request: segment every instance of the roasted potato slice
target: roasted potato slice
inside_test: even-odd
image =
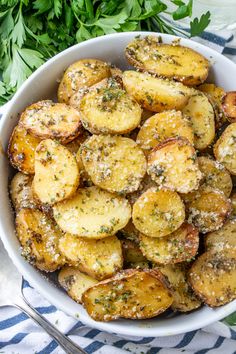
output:
[[[212,307],[217,307],[228,303],[236,298],[236,250],[227,249],[220,252],[216,252],[210,251],[203,254],[194,262],[190,270],[188,279],[194,291],[203,302]]]
[[[236,91],[230,91],[232,92],[227,92],[223,99],[222,105],[223,107],[224,113],[226,114],[227,118],[230,122],[235,122],[236,120]]]
[[[187,203],[188,215],[188,222],[192,224],[198,228],[201,233],[205,233],[217,230],[222,227],[231,212],[231,204],[230,202],[221,191],[210,189],[212,188],[200,188],[192,197]]]
[[[124,240],[121,240],[123,256],[125,263],[137,263],[146,262],[147,260],[142,253],[140,248],[138,244],[137,243],[127,239],[122,239]]]
[[[72,153],[65,147],[61,145],[57,142],[50,139],[42,141],[37,147],[35,155],[35,174],[33,182],[33,192],[42,203],[53,204],[68,198],[74,194],[79,184],[79,172],[76,160]]]
[[[198,299],[189,285],[187,279],[187,268],[185,264],[177,264],[173,265],[167,265],[159,267],[158,268],[168,279],[172,293],[173,298],[173,302],[171,306],[172,310],[182,312],[188,312],[196,309],[201,306],[201,301]]]
[[[151,36],[147,36],[143,38],[136,38],[128,44],[125,51],[127,59],[131,65],[140,70],[163,77],[171,78],[190,86],[197,85],[205,81],[208,75],[209,67],[209,61],[199,53],[190,48],[174,44],[166,44],[159,42],[158,37]]]
[[[222,102],[225,95],[225,93],[224,89],[211,83],[205,83],[199,86],[198,85],[198,90],[206,94],[210,101],[213,107],[215,115],[215,119],[216,127],[217,129],[221,127],[227,120],[223,110],[222,107]]]
[[[16,211],[20,210],[22,208],[33,208],[35,207],[35,203],[33,199],[32,190],[31,188],[32,184],[33,177],[29,175],[26,175],[20,172],[18,172],[13,178],[11,181],[10,188],[10,193],[13,206]]]
[[[20,171],[26,174],[34,174],[34,160],[36,147],[37,147],[41,140],[28,133],[24,128],[19,125],[17,125],[14,129],[9,142],[8,151],[8,156],[12,165]]]
[[[180,138],[170,138],[159,144],[155,147],[148,157],[148,165],[147,172],[156,183],[159,186],[182,193],[186,193],[198,189],[202,174],[199,169],[196,156],[196,151],[187,139],[179,137]]]
[[[223,164],[226,168],[232,175],[236,175],[236,123],[232,123],[226,128],[214,146],[214,155],[216,159],[217,160]]]
[[[147,236],[154,237],[160,237],[165,236],[173,232],[179,228],[184,221],[185,217],[185,210],[184,205],[181,199],[177,193],[169,190],[158,190],[154,187],[149,189],[141,195],[133,205],[132,219],[135,226],[140,232]]]
[[[154,77],[148,74],[134,71],[125,71],[123,74],[123,83],[126,90],[142,107],[148,110],[156,112],[160,112],[173,109],[177,110],[181,110],[186,105],[191,94],[191,89],[187,87],[180,83],[161,78]]]
[[[214,252],[222,251],[226,249],[229,249],[236,250],[236,219],[231,219],[233,220],[229,220],[218,230],[207,234],[204,238],[205,247],[206,251],[216,251]]]
[[[206,95],[199,91],[195,90],[191,97],[189,99],[187,105],[183,109],[183,114],[189,117],[191,121],[194,134],[194,145],[196,149],[201,150],[205,149],[212,143],[215,136],[215,128],[214,113],[213,108]]]
[[[158,270],[146,270],[130,269],[116,274],[114,277],[99,283],[85,291],[82,296],[82,301],[87,311],[92,318],[97,321],[110,321],[121,317],[133,319],[139,319],[152,318],[165,311],[171,304],[173,300],[172,296],[167,287],[166,281],[163,275]]]
[[[188,119],[184,117],[180,111],[167,111],[160,113],[158,113],[147,119],[139,131],[136,141],[140,146],[144,150],[148,152],[158,144],[169,138],[180,137],[185,137],[192,145],[194,139],[193,130],[190,123]]]
[[[100,239],[109,236],[114,235],[118,230],[123,228],[128,222],[131,216],[131,208],[128,202],[125,198],[110,193],[93,186],[91,187],[78,189],[75,195],[70,199],[60,202],[53,206],[54,218],[63,231],[83,237],[89,238]]]
[[[65,144],[73,140],[79,135],[81,127],[80,116],[79,112],[72,107],[62,103],[55,103],[51,101],[47,100],[48,101],[40,101],[29,106],[25,110],[21,115],[19,125],[27,130],[31,134],[36,137],[41,139],[45,139],[50,138],[59,140],[61,143]]]
[[[82,59],[70,65],[65,72],[59,85],[58,90],[58,101],[64,103],[69,103],[70,97],[80,89],[83,88],[89,87],[106,78],[111,75],[109,64],[100,60],[96,59]]]
[[[96,279],[101,280],[109,277],[116,273],[118,270],[122,269],[123,261],[121,243],[116,236],[112,236],[99,240],[87,239],[66,233],[59,241],[59,247],[61,254],[65,256],[66,259],[69,264],[77,267],[81,271],[87,274]]]
[[[126,226],[123,229],[119,230],[119,235],[124,238],[131,241],[136,243],[137,245],[139,242],[139,231],[137,230],[132,222],[132,220],[130,220]]]
[[[122,194],[131,193],[137,190],[146,172],[146,159],[140,147],[131,139],[117,136],[94,135],[86,141],[81,147],[81,154],[82,162],[86,171],[95,185],[96,185],[103,189],[113,192],[117,192]]]
[[[155,238],[146,236],[141,233],[139,237],[140,241],[140,248],[143,254],[147,259],[156,263],[163,264],[170,264],[188,261],[196,255],[198,250],[199,242],[198,230],[191,225],[186,223],[184,223],[175,231],[167,236]]]
[[[129,201],[132,206],[143,192],[144,193],[147,190],[152,187],[158,187],[156,183],[152,180],[150,176],[146,173],[140,184],[140,185],[137,191],[136,191],[132,193],[126,195],[128,196],[126,196]]]
[[[232,210],[232,215],[233,217],[236,216],[236,194],[235,192],[231,195],[230,200],[231,198]]]
[[[39,269],[48,272],[52,272],[61,267],[64,263],[64,259],[59,250],[58,246],[59,240],[62,234],[59,228],[54,224],[52,220],[43,213],[37,209],[23,208],[18,213],[16,217],[16,232],[22,247],[22,254],[25,259]]]
[[[114,84],[111,84],[106,87],[102,87],[88,91],[80,100],[79,110],[81,114],[81,118],[83,126],[92,133],[97,134],[124,134],[129,132],[136,128],[140,123],[142,110],[138,103],[124,90],[118,86],[115,80],[113,79]]]
[[[82,294],[89,288],[93,286],[99,282],[95,279],[81,272],[78,268],[69,266],[64,266],[60,271],[58,275],[58,280],[60,284],[66,291],[70,297],[74,300],[79,303],[81,303],[82,299]]]
[[[71,143],[66,144],[66,148],[76,157],[77,154],[82,143],[83,143],[91,136],[89,132],[84,129],[81,129],[81,133],[80,134],[77,138],[70,142]]]
[[[202,184],[205,186],[210,187],[213,189],[217,189],[221,191],[225,194],[226,197],[229,197],[231,193],[232,189],[232,181],[231,177],[229,173],[224,167],[224,166],[217,161],[216,161],[211,158],[204,156],[202,156],[197,158],[199,168],[203,175]]]

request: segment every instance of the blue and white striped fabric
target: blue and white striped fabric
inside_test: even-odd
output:
[[[25,281],[24,286],[24,293],[29,302],[61,331],[66,334],[74,341],[84,348],[87,353],[106,354],[124,354],[128,352],[135,354],[177,354],[181,353],[190,354],[236,354],[236,327],[230,327],[223,322],[217,322],[200,330],[191,332],[181,335],[159,338],[148,338],[120,337],[115,334],[108,334],[85,326],[80,322],[68,316],[51,305],[43,298]],[[49,336],[30,319],[24,314],[17,309],[8,307],[0,308],[0,353],[9,354],[62,354],[65,352]],[[228,56],[236,62],[236,39],[228,32],[221,32],[217,34],[206,33],[201,37],[196,40]]]

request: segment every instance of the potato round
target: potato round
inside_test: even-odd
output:
[[[140,241],[140,248],[143,254],[147,259],[156,263],[163,264],[170,264],[188,261],[196,255],[198,250],[199,243],[198,230],[191,225],[184,222],[177,230],[170,234],[166,236],[157,238],[149,237],[142,234],[141,233],[139,237]]]
[[[20,172],[18,172],[13,178],[11,181],[10,188],[10,193],[12,202],[14,207],[16,211],[20,210],[22,208],[34,208],[36,205],[33,199],[32,191],[31,187],[32,185],[33,177],[29,175],[26,175]]]
[[[132,140],[128,138],[116,136],[116,137],[100,135],[94,135],[86,141],[81,147],[81,156],[84,167],[94,184],[111,192],[117,192],[122,194],[131,193],[137,190],[146,172],[146,159],[140,147]]]
[[[139,197],[133,206],[132,220],[136,228],[142,233],[147,236],[154,237],[160,237],[165,236],[173,232],[179,228],[184,221],[185,217],[185,210],[184,205],[181,199],[177,193],[169,190],[158,190],[154,187],[149,189]]]
[[[213,108],[208,99],[202,92],[195,90],[191,97],[189,99],[187,105],[183,108],[183,113],[191,119],[192,126],[194,133],[194,144],[195,148],[199,150],[203,150],[209,146],[213,141],[215,134],[215,128],[214,113]]]
[[[34,164],[35,150],[41,140],[28,133],[26,129],[18,125],[14,129],[9,142],[8,151],[8,156],[12,165],[20,171],[26,174],[34,174]]]
[[[59,240],[62,234],[58,227],[53,222],[53,221],[40,211],[36,209],[22,208],[16,216],[16,232],[22,247],[22,254],[26,260],[34,265],[39,269],[48,272],[52,272],[61,267],[64,263],[64,259],[60,253],[58,246]]]
[[[198,162],[199,168],[203,175],[203,177],[202,182],[204,186],[210,187],[213,189],[218,189],[224,193],[226,197],[229,197],[231,193],[232,189],[232,181],[231,177],[229,173],[224,167],[223,165],[216,161],[208,157],[204,156],[197,158]]]
[[[62,143],[67,143],[73,140],[79,135],[81,127],[80,114],[74,108],[62,103],[55,103],[51,101],[47,100],[48,101],[40,101],[31,105],[25,109],[20,118],[19,125],[25,128],[29,133],[38,138],[42,139],[53,138],[58,140]]]
[[[225,196],[222,192],[208,188],[202,188],[196,192],[187,205],[188,213],[188,221],[198,228],[200,232],[205,233],[217,230],[222,227],[227,218],[231,212],[231,204],[229,200]]]
[[[192,145],[194,139],[193,130],[189,121],[189,120],[184,117],[180,111],[173,111],[167,111],[160,113],[158,113],[147,119],[139,131],[136,141],[140,146],[143,150],[147,150],[148,152],[158,144],[169,138],[178,137],[185,137]]]
[[[232,215],[235,216],[236,216],[236,195],[235,190],[234,192],[231,196],[230,198],[232,206]]]
[[[158,185],[181,193],[187,193],[198,188],[200,180],[202,176],[198,166],[195,150],[186,138],[171,138],[157,145],[148,157],[148,167],[147,172]]]
[[[123,228],[128,222],[131,216],[131,208],[128,202],[125,198],[117,196],[94,186],[91,187],[78,189],[76,193],[72,198],[59,203],[53,206],[54,218],[63,231],[83,237],[98,239],[109,236],[114,235],[118,230]]]
[[[70,65],[65,72],[59,85],[58,92],[58,101],[64,103],[69,103],[70,97],[80,89],[85,87],[89,87],[93,85],[107,77],[111,75],[109,64],[100,60],[96,59],[82,59]]]
[[[126,90],[140,105],[148,110],[156,112],[160,112],[173,109],[177,110],[181,110],[187,103],[188,99],[191,94],[191,89],[178,82],[172,81],[165,79],[154,77],[146,73],[137,72],[133,71],[125,71],[123,74],[123,83]]]
[[[188,312],[196,309],[201,306],[201,302],[194,293],[187,280],[187,272],[188,268],[185,263],[180,264],[162,266],[158,266],[158,268],[161,272],[163,274],[167,277],[170,284],[170,288],[172,293],[173,298],[173,302],[171,306],[172,310],[182,312]]]
[[[224,112],[227,118],[230,122],[235,122],[236,120],[236,91],[229,91],[231,92],[227,92],[223,99],[222,105],[223,107]]]
[[[78,268],[69,266],[64,266],[60,271],[58,275],[58,280],[60,284],[67,292],[70,297],[77,302],[80,303],[82,302],[82,294],[89,288],[94,285],[98,283],[99,282],[86,274],[82,273]]]
[[[137,38],[130,42],[126,48],[126,56],[130,64],[135,66],[137,69],[149,72],[162,77],[172,78],[185,84],[186,85],[197,85],[205,81],[208,75],[209,67],[209,61],[199,53],[190,48],[174,44],[167,44],[161,43],[157,37],[151,36],[147,36],[143,38]]]
[[[236,175],[236,123],[232,123],[226,128],[214,146],[214,155],[216,159],[217,160],[222,163],[231,174]]]
[[[37,147],[35,157],[35,174],[33,182],[33,191],[36,196],[42,203],[49,204],[53,204],[69,197],[74,194],[79,184],[79,172],[76,160],[72,153],[65,147],[50,139],[42,141]]]
[[[87,311],[92,318],[97,321],[108,321],[116,319],[120,317],[134,319],[139,319],[152,318],[165,311],[171,304],[173,300],[172,296],[167,287],[166,281],[163,275],[157,270],[146,270],[130,269],[119,273],[118,273],[113,277],[97,284],[85,291],[82,296],[82,301]]]
[[[122,89],[115,84],[107,87],[101,87],[93,90],[89,90],[80,100],[79,110],[81,114],[81,120],[84,127],[92,133],[97,134],[101,133],[104,134],[122,134],[130,132],[138,126],[141,120],[142,109],[136,101]]]
[[[101,280],[109,277],[116,273],[118,270],[122,269],[123,261],[121,243],[116,236],[112,236],[99,240],[87,239],[70,234],[66,233],[59,241],[59,247],[61,254],[65,256],[66,259],[69,264],[77,267],[81,271],[87,274],[96,279]]]
[[[201,255],[193,264],[189,272],[189,277],[188,279],[194,291],[202,301],[212,307],[221,306],[228,303],[236,298],[236,250],[226,250],[219,252],[207,252]]]
[[[206,251],[212,251],[212,250],[216,252],[221,251],[225,249],[232,249],[236,250],[236,219],[231,219],[233,220],[228,220],[219,230],[209,233],[204,237],[204,242]]]

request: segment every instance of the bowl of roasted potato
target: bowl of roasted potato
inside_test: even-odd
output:
[[[0,124],[1,153],[0,158],[0,195],[2,206],[0,212],[0,232],[3,243],[16,266],[27,280],[54,305],[91,327],[120,334],[145,337],[171,335],[198,329],[224,317],[236,310],[236,195],[234,191],[236,167],[236,86],[233,79],[236,74],[236,66],[224,56],[194,41],[163,34],[133,32],[112,34],[87,41],[70,48],[51,59],[36,71],[22,86],[10,102]]]

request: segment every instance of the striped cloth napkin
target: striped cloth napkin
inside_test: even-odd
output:
[[[41,296],[25,281],[24,284],[24,293],[29,302],[61,331],[69,336],[75,342],[84,348],[87,353],[106,354],[124,354],[128,352],[135,354],[177,354],[181,353],[188,354],[236,354],[236,326],[230,327],[223,321],[215,323],[199,330],[180,335],[156,338],[152,337],[148,338],[122,337],[115,334],[110,334],[85,326],[79,321],[67,315],[50,304]],[[0,353],[9,354],[64,354],[65,352],[40,328],[29,318],[18,310],[12,307],[4,307],[0,309]],[[224,31],[216,34],[208,33],[204,33],[201,38],[196,38],[197,41],[218,51],[223,53],[236,62],[236,40],[231,33]]]

